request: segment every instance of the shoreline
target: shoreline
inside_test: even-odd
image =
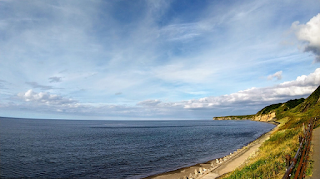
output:
[[[216,178],[221,176],[234,170],[241,165],[256,152],[264,141],[268,139],[271,134],[275,131],[279,124],[274,121],[256,121],[259,122],[265,122],[270,124],[277,125],[271,130],[263,134],[256,139],[246,144],[241,148],[226,156],[208,161],[203,163],[199,163],[191,166],[185,167],[171,171],[154,175],[148,176],[143,179],[177,179],[181,178],[206,179]]]

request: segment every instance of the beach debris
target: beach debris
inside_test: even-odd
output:
[[[219,160],[217,159],[216,158],[216,163],[219,164]]]
[[[223,161],[226,161],[227,159],[227,157],[225,157],[224,156]]]

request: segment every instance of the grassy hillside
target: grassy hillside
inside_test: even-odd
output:
[[[282,103],[277,103],[279,104],[274,104],[267,106],[258,112],[256,115],[260,115],[267,114],[274,110],[278,108],[282,105],[284,104]]]
[[[280,123],[277,129],[265,143],[263,143],[255,157],[250,159],[238,169],[224,176],[224,178],[237,179],[241,178],[245,179],[250,178],[282,178],[286,170],[285,161],[285,155],[289,155],[293,156],[296,152],[299,146],[299,140],[298,142],[299,135],[302,135],[302,126],[308,122],[312,117],[316,117],[320,115],[320,86],[306,99],[301,99],[291,100],[287,102],[268,106],[257,113],[262,114],[266,114],[272,112],[276,112],[276,121]],[[316,127],[319,127],[320,121],[316,121]],[[307,175],[311,173],[310,167],[307,171]]]
[[[281,112],[287,111],[294,108],[305,101],[304,97],[299,99],[297,99],[286,101],[288,102],[282,103],[274,104],[267,106],[258,112],[256,115],[260,115],[267,114],[271,112],[276,112],[278,114],[283,113]]]
[[[295,111],[301,112],[305,112],[311,109],[312,108],[316,107],[319,103],[320,97],[319,99],[320,93],[320,86],[303,102]]]

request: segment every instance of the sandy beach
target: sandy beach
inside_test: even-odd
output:
[[[248,158],[252,156],[256,153],[263,142],[269,139],[270,135],[275,131],[277,127],[274,128],[274,129],[264,134],[254,141],[250,143],[242,148],[227,156],[209,161],[208,162],[195,165],[188,167],[183,168],[173,171],[161,174],[148,177],[146,179],[180,179],[186,178],[191,179],[189,178],[198,179],[211,179],[216,178],[234,170],[238,167],[242,165]]]

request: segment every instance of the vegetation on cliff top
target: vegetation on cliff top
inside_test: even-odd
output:
[[[256,115],[260,115],[267,114],[273,111],[279,114],[284,111],[286,111],[294,108],[303,102],[304,102],[305,99],[303,98],[299,98],[301,99],[297,99],[286,101],[288,102],[282,103],[274,104],[267,106],[258,112]]]
[[[279,103],[270,105],[265,107],[259,111],[255,114],[251,115],[244,115],[232,116],[228,116],[214,117],[214,119],[218,119],[225,120],[227,119],[232,120],[238,120],[249,119],[249,120],[253,119],[258,116],[265,115],[270,113],[275,112],[277,117],[281,116],[285,110],[286,111],[287,111],[294,108],[305,101],[304,97],[299,99],[296,99],[290,100],[284,103]],[[307,107],[314,103],[315,100],[314,99],[304,105]]]
[[[273,110],[274,110],[281,106],[283,103],[277,103],[279,104],[274,104],[267,106],[258,112],[256,115],[260,115],[267,114]]]
[[[312,117],[316,117],[320,115],[320,85],[305,101],[303,98],[268,106],[261,110],[256,114],[267,114],[275,111],[277,120],[280,124],[267,141],[264,142],[255,156],[246,161],[241,167],[223,177],[225,178],[235,179],[244,178],[282,178],[286,170],[285,155],[289,155],[294,156],[299,146],[299,135],[303,135],[303,124],[307,124]],[[316,123],[316,127],[320,127],[320,122],[319,119]],[[307,169],[307,174],[311,174],[310,169]]]
[[[216,119],[227,120],[225,119],[234,120],[244,120],[253,119],[255,115],[239,115],[237,116],[227,116],[215,117],[212,119]]]

